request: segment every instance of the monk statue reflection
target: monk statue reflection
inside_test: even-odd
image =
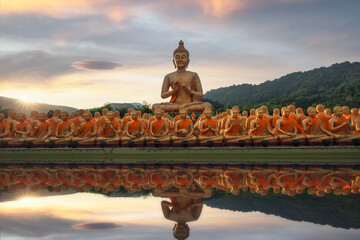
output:
[[[180,191],[172,190],[167,190],[157,189],[153,191],[153,196],[170,198],[170,201],[162,201],[161,204],[162,210],[165,218],[172,221],[176,222],[176,223],[173,229],[173,234],[176,239],[185,239],[189,237],[190,233],[190,229],[187,222],[197,221],[201,214],[203,206],[202,198],[209,198],[212,194],[212,190],[208,191],[202,190],[197,190],[180,189]]]
[[[179,47],[173,52],[173,62],[177,71],[167,74],[164,79],[161,92],[161,97],[164,99],[171,97],[170,102],[167,103],[153,104],[153,109],[158,108],[162,109],[166,112],[178,112],[180,107],[185,108],[189,111],[199,112],[203,111],[207,107],[212,106],[208,103],[201,102],[203,94],[202,86],[199,77],[197,73],[186,70],[190,61],[189,57],[189,53],[187,49],[185,49],[183,41],[179,41]]]

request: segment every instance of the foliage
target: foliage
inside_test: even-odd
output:
[[[110,111],[114,111],[115,110],[111,107],[110,103],[105,103],[103,106],[95,108],[88,109],[86,110],[92,113],[90,114],[94,115],[95,112],[99,112],[101,113],[104,108],[106,108]]]
[[[268,195],[264,196],[247,192],[242,192],[237,196],[225,193],[217,192],[209,199],[202,199],[207,206],[230,210],[246,212],[259,211],[266,214],[271,214],[297,221],[306,221],[318,224],[327,224],[336,227],[347,228],[360,228],[360,205],[358,204],[360,200],[360,194],[353,194],[346,196],[339,196],[332,194],[327,194],[323,197],[318,197],[304,193],[292,197],[285,195],[272,193],[270,191]]]
[[[298,72],[292,73],[272,81],[267,81],[258,85],[247,84],[235,85],[228,87],[224,87],[209,91],[203,97],[223,104],[237,105],[244,110],[248,111],[252,108],[257,108],[263,105],[267,105],[270,112],[276,107],[281,107],[293,104],[298,107],[306,108],[321,103],[327,107],[332,108],[338,105],[353,107],[359,107],[360,103],[360,63],[356,62],[352,63],[348,62],[344,62],[339,64],[334,64],[329,67],[323,67],[305,72]]]

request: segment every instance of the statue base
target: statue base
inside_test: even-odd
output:
[[[167,102],[165,103],[157,103],[152,105],[152,110],[154,111],[155,108],[158,108],[163,110],[167,113],[174,112],[179,112],[180,109],[185,109],[189,112],[193,112],[202,113],[207,107],[211,107],[212,106],[210,103],[206,102],[194,102],[181,104],[177,103],[171,103]]]

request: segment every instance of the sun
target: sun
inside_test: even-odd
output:
[[[22,102],[27,103],[30,101],[28,97],[26,96],[22,96],[19,98]]]

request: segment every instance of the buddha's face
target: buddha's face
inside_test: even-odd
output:
[[[62,112],[60,116],[62,121],[66,121],[68,118],[68,114],[66,112]]]
[[[184,119],[186,118],[187,114],[188,114],[186,110],[180,110],[180,112],[179,113],[181,118]]]
[[[282,116],[285,117],[289,117],[290,113],[290,109],[289,108],[285,108],[282,113]]]
[[[204,113],[205,117],[208,119],[210,119],[212,115],[212,111],[210,110],[206,110]]]
[[[8,117],[14,119],[16,118],[16,112],[13,110],[9,110],[8,113]]]
[[[154,114],[157,120],[158,118],[158,120],[161,119],[162,115],[162,112],[159,110],[155,110]]]
[[[95,112],[94,115],[95,118],[98,118],[102,115],[98,112]]]
[[[42,113],[38,115],[38,119],[40,122],[44,122],[47,118],[46,114]]]
[[[175,65],[177,69],[183,69],[187,67],[189,61],[188,56],[185,52],[177,52],[176,54],[175,52],[174,58],[173,60]]]
[[[136,111],[132,111],[130,114],[130,116],[132,120],[136,120],[138,117],[138,115]]]
[[[335,111],[335,115],[339,117],[343,115],[344,113],[344,109],[341,107],[337,108],[337,110]]]
[[[176,224],[173,231],[173,234],[176,239],[185,239],[189,237],[189,231],[190,231],[189,227],[185,224]]]
[[[5,119],[5,115],[1,113],[0,114],[0,122],[1,122]]]
[[[83,114],[83,119],[84,117],[85,121],[90,121],[91,117],[89,113],[87,113],[87,112]]]
[[[25,114],[21,113],[18,113],[16,116],[16,120],[19,122],[23,122],[25,119]]]
[[[114,118],[114,112],[111,112],[111,111],[107,113],[107,117],[109,120],[113,120]]]
[[[261,109],[260,108],[257,112],[257,118],[262,118],[263,116],[263,110]]]
[[[240,109],[235,108],[233,109],[232,109],[231,113],[232,111],[232,116],[235,117],[239,116],[240,111],[238,110]]]
[[[102,116],[106,116],[109,110],[105,108],[103,109],[102,110]]]
[[[315,117],[317,113],[316,109],[313,109],[309,111],[309,116],[311,117]]]

